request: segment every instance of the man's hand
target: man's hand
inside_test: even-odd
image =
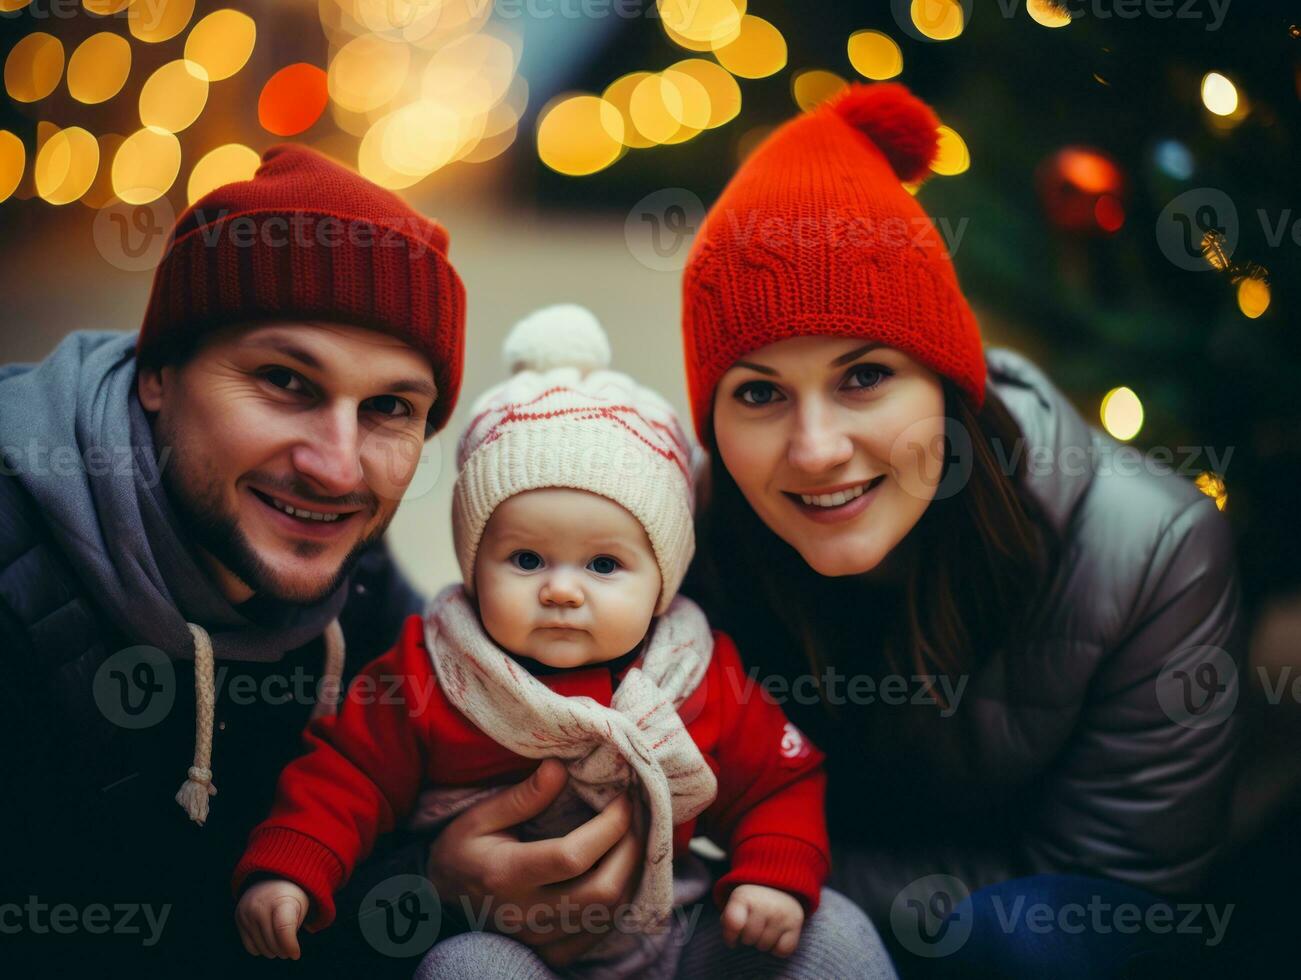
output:
[[[256,883],[242,894],[236,910],[237,924],[244,947],[251,954],[274,959],[283,958],[298,960],[301,954],[297,938],[297,932],[305,918],[309,907],[309,897],[300,886],[285,880],[276,879]]]
[[[646,843],[633,828],[631,801],[624,795],[591,819],[561,838],[522,843],[511,829],[544,811],[564,788],[568,778],[565,766],[557,760],[545,760],[529,779],[478,804],[454,819],[430,846],[428,874],[442,900],[469,902],[468,919],[486,915],[485,928],[494,928],[494,913],[513,906],[510,924],[533,923],[537,930],[524,926],[498,930],[530,946],[552,967],[568,965],[601,940],[614,920],[613,908],[632,900],[639,878]],[[605,907],[611,914],[584,917],[582,911],[592,906]],[[588,922],[597,924],[592,930],[583,928]]]
[[[792,955],[798,945],[804,919],[804,912],[801,903],[788,893],[764,886],[744,884],[736,887],[729,898],[722,917],[723,939],[729,947],[734,948],[737,941],[782,958]]]

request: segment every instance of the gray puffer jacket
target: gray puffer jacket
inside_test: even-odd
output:
[[[1228,521],[1191,480],[1094,429],[1032,363],[1008,349],[987,350],[988,381],[1020,424],[1026,442],[1026,486],[1062,538],[1062,554],[1039,634],[1015,658],[996,650],[968,680],[955,679],[952,711],[929,704],[928,681],[905,677],[848,700],[836,722],[818,705],[786,703],[787,713],[829,753],[828,815],[836,856],[833,882],[881,922],[904,886],[931,874],[951,874],[970,889],[1038,872],[1072,872],[1104,876],[1170,895],[1196,891],[1224,834],[1238,728],[1234,713],[1243,648],[1233,541]],[[734,634],[743,658],[762,672],[790,672],[790,643],[775,639],[770,620],[756,611],[702,599],[714,625]],[[835,661],[853,664],[854,650]]]

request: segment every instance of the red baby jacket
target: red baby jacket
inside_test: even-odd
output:
[[[413,614],[406,622],[396,645],[357,674],[337,715],[314,721],[305,732],[306,752],[282,770],[271,815],[254,829],[231,882],[236,895],[251,874],[266,874],[296,882],[313,900],[306,924],[310,932],[329,926],[335,915],[333,896],[371,850],[379,835],[393,830],[413,808],[421,788],[512,784],[526,778],[541,761],[515,754],[494,741],[451,704],[441,690],[425,644],[422,618]],[[679,709],[680,718],[718,779],[718,797],[697,819],[675,826],[674,854],[683,854],[691,838],[701,833],[727,848],[731,868],[714,887],[714,900],[722,907],[733,889],[743,883],[764,885],[792,893],[811,914],[829,869],[829,846],[825,824],[823,755],[788,720],[758,681],[744,672],[735,644],[725,633],[714,631],[715,647],[705,678]],[[613,676],[605,664],[539,675],[548,688],[564,696],[586,696],[608,707],[617,681],[632,664]]]

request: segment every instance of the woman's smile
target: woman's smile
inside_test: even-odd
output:
[[[847,489],[838,489],[830,493],[806,494],[783,491],[784,495],[803,516],[820,523],[835,523],[852,519],[862,513],[878,495],[879,490],[886,477],[882,474],[869,481],[849,485]]]

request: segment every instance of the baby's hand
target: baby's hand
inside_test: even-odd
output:
[[[307,914],[310,902],[309,897],[302,888],[289,881],[276,879],[259,882],[247,889],[240,898],[236,911],[237,925],[244,945],[249,954],[277,958],[300,959],[300,949],[297,939],[297,932]]]
[[[803,907],[799,901],[786,892],[760,885],[742,884],[735,888],[726,905],[722,916],[723,938],[728,947],[734,947],[738,938],[742,943],[783,958],[791,955],[797,947],[804,919]]]

